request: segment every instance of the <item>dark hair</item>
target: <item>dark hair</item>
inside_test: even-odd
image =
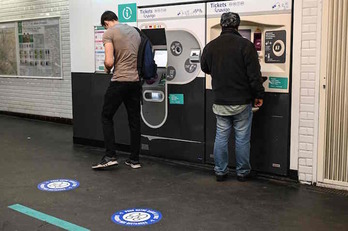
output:
[[[117,16],[114,12],[110,11],[106,11],[102,14],[101,19],[101,25],[104,26],[105,26],[105,21],[118,21],[118,17]]]
[[[229,28],[238,29],[238,28],[240,24],[240,17],[238,13],[228,12],[221,14],[220,24],[222,27]]]

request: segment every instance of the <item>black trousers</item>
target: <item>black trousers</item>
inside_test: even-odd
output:
[[[131,154],[130,159],[134,161],[139,161],[140,143],[141,136],[140,131],[140,108],[141,86],[139,82],[124,82],[112,81],[109,86],[105,94],[104,99],[104,103],[102,113],[102,120],[104,139],[106,151],[106,155],[111,157],[116,155],[115,135],[114,128],[113,118],[120,105],[124,103],[127,111],[128,117],[128,121],[130,130],[131,148]]]

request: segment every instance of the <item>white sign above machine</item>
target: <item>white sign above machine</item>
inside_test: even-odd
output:
[[[268,15],[271,12],[278,13],[278,14],[285,11],[289,12],[292,8],[292,4],[291,0],[261,0],[263,1],[257,0],[235,0],[231,1],[225,1],[213,2],[207,3],[207,14],[209,17],[213,17],[217,15],[221,15],[222,13],[229,12],[235,12],[241,14],[246,13],[251,14],[249,13],[254,13],[267,12]]]
[[[185,5],[185,9],[181,5],[169,6],[156,7],[142,8],[138,8],[138,21],[151,20],[160,19],[164,19],[192,17],[204,17],[205,15],[205,5],[200,3],[199,4],[195,4]]]

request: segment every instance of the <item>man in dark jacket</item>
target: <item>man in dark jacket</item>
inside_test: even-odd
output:
[[[244,182],[250,175],[251,168],[249,160],[250,154],[250,142],[252,118],[252,103],[257,107],[261,107],[263,103],[264,88],[262,85],[262,80],[257,52],[253,43],[241,36],[238,32],[238,28],[240,24],[240,16],[235,13],[229,12],[222,14],[220,22],[222,29],[221,35],[207,44],[203,51],[201,59],[201,67],[204,72],[211,75],[214,100],[213,111],[217,119],[217,125],[215,142],[214,147],[215,172],[217,181],[222,181],[227,178],[228,168],[228,142],[232,126],[235,131],[235,142],[236,164],[237,179]]]

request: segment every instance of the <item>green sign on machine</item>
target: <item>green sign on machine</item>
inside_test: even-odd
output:
[[[184,95],[182,94],[170,94],[169,97],[169,102],[170,104],[174,104],[183,105],[184,103]]]
[[[269,77],[269,88],[276,89],[287,89],[288,87],[288,79],[283,77]]]
[[[102,26],[95,26],[95,30],[104,31],[105,31],[105,28]]]
[[[129,4],[122,4],[118,5],[118,12],[119,22],[136,22],[137,16],[137,10],[136,3],[131,3]]]

